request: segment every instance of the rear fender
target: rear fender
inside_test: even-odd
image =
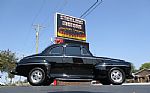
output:
[[[31,69],[32,69],[36,67],[40,67],[41,68],[45,71],[46,71],[48,77],[50,77],[49,73],[50,73],[51,64],[50,64],[46,62],[35,62],[37,63],[33,62],[35,63],[29,62],[31,63],[22,64],[18,64],[16,68],[16,73],[17,71],[18,75],[21,75],[27,77]]]

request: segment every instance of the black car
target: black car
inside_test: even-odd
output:
[[[118,85],[122,84],[125,80],[126,79],[132,78],[131,71],[131,63],[127,62],[123,60],[109,58],[101,57],[97,57],[93,56],[89,50],[85,47],[81,45],[75,44],[54,44],[45,49],[42,53],[25,57],[21,60],[17,64],[16,68],[12,71],[13,74],[27,77],[28,80],[30,84],[35,86],[44,85],[50,85],[54,80],[55,79],[67,81],[79,81],[96,80],[101,82],[102,84],[107,85],[111,84]]]

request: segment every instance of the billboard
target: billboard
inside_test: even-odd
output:
[[[55,26],[56,32],[56,37],[60,37],[68,39],[83,41],[86,41],[86,37],[85,24],[85,20],[78,18],[70,16],[64,14],[56,13],[55,25],[56,27]]]

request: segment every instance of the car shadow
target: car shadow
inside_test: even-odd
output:
[[[56,92],[47,92],[50,93],[112,93],[110,92],[95,92],[83,91],[58,91]]]

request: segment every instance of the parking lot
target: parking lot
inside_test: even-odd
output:
[[[150,93],[150,85],[146,84],[142,85],[132,85],[126,84],[124,85],[118,85],[120,86],[110,85],[106,86],[102,85],[89,85],[85,86],[87,85],[73,86],[24,86],[20,87],[22,86],[14,87],[15,86],[7,87],[0,87],[0,93]]]

